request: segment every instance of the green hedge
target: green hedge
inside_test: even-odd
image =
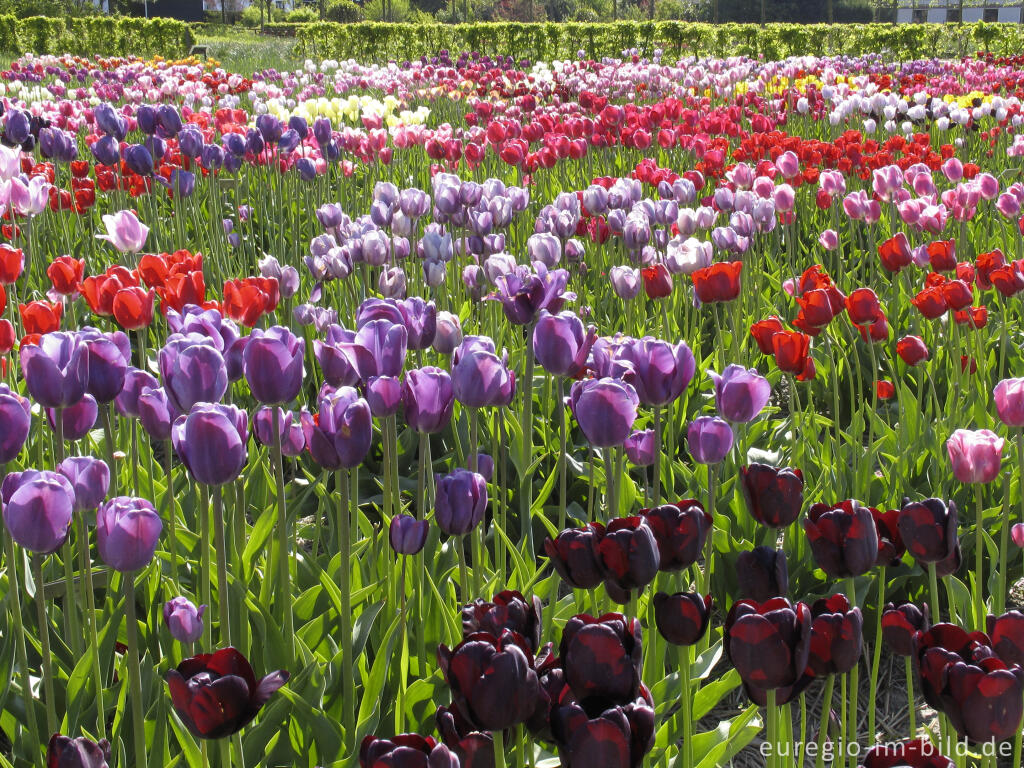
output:
[[[117,56],[132,55],[177,58],[186,55],[195,41],[190,25],[182,21],[161,18],[151,19],[112,16],[70,17],[59,18],[41,17],[16,18],[12,16],[0,16],[0,52],[19,55],[24,53]]]
[[[761,55],[770,59],[809,54],[838,54],[855,55],[878,52],[900,60],[938,56],[961,56],[981,50],[1010,55],[1024,50],[1024,28],[1016,24],[846,24],[842,25],[754,24],[711,24],[669,21],[659,22],[574,23],[484,23],[449,25],[391,24],[366,22],[355,24],[317,23],[301,25],[296,34],[301,54],[315,58],[354,58],[362,61],[413,60],[446,49],[453,53],[470,50],[492,55],[510,55],[517,59],[544,60],[574,58],[581,49],[590,57],[617,56],[625,49],[639,48],[648,53],[661,47],[667,56],[694,55],[704,56]]]
[[[263,33],[267,35],[278,37],[294,38],[303,27],[310,26],[309,23],[282,22],[278,23],[266,23],[263,29]]]

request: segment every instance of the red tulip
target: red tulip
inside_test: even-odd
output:
[[[901,231],[878,246],[879,257],[884,268],[890,272],[897,273],[912,263],[912,254],[908,239]]]
[[[118,291],[127,287],[139,286],[136,274],[119,265],[113,265],[103,275],[87,277],[82,283],[81,291],[92,311],[96,314],[103,316],[109,316],[113,314],[113,304],[114,298]]]
[[[77,293],[81,287],[85,264],[84,259],[74,259],[69,256],[60,256],[47,267],[47,274],[56,292],[65,296]]]
[[[19,309],[25,334],[44,334],[56,331],[60,328],[60,324],[63,308],[63,304],[39,300],[19,305]]]
[[[876,383],[876,391],[877,397],[881,400],[888,400],[895,397],[895,388],[892,382],[887,380],[878,380]]]
[[[703,303],[723,302],[730,301],[738,297],[740,290],[740,275],[744,264],[738,260],[734,262],[719,262],[695,271],[691,276],[694,284],[697,297]]]
[[[115,320],[126,330],[132,331],[147,327],[151,324],[153,316],[155,292],[152,288],[147,292],[142,287],[133,286],[118,291],[114,298],[112,308]]]
[[[943,241],[937,241],[930,243],[927,247],[927,252],[932,269],[938,272],[944,272],[953,271],[957,269],[956,254],[956,244],[954,239]]]
[[[641,270],[644,281],[645,292],[649,298],[654,299],[664,298],[670,295],[672,291],[672,278],[666,266],[662,263],[658,263],[653,265],[646,267]]]
[[[851,322],[857,325],[866,325],[874,323],[881,317],[883,317],[877,296],[874,291],[869,288],[858,288],[849,294],[846,299],[846,306]]]
[[[807,334],[797,331],[784,331],[775,334],[772,338],[772,345],[777,364],[780,370],[798,374],[803,373],[807,365],[809,352],[810,338]]]
[[[783,325],[779,317],[774,315],[751,325],[750,333],[754,338],[760,351],[766,355],[770,355],[774,354],[772,343],[772,337],[777,333],[783,330]]]
[[[15,331],[12,323],[6,319],[0,319],[0,355],[5,355],[13,349],[16,340]]]
[[[21,275],[24,265],[24,255],[22,250],[14,248],[7,244],[0,244],[0,283],[5,284],[13,284]]]
[[[915,366],[929,357],[929,351],[924,341],[919,336],[909,335],[898,340],[896,348],[897,353],[904,362],[910,366]]]
[[[191,272],[178,274],[168,277],[164,285],[155,289],[161,300],[161,311],[165,313],[169,308],[181,312],[186,304],[204,305],[205,299],[205,285],[204,276],[201,270]]]
[[[924,317],[928,319],[936,319],[944,314],[948,309],[948,305],[944,293],[940,287],[936,286],[927,287],[917,294],[911,301]]]
[[[226,281],[224,285],[224,310],[226,315],[237,322],[250,327],[254,326],[260,317],[275,310],[280,296],[276,278],[250,277],[248,278]]]

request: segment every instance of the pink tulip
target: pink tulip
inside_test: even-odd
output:
[[[989,430],[971,430],[957,429],[947,442],[947,451],[953,467],[954,476],[960,483],[989,483],[998,476],[1005,440]]]
[[[993,394],[999,418],[1005,425],[1013,427],[1024,427],[1024,378],[1013,378],[1000,381],[993,390]]]
[[[17,214],[28,216],[35,216],[42,212],[47,207],[49,191],[52,185],[42,176],[33,176],[27,184],[17,177],[10,181],[10,203]]]
[[[97,238],[107,240],[122,253],[137,252],[141,250],[148,236],[149,228],[143,224],[131,210],[123,210],[111,215],[104,215],[102,219],[107,231],[107,235],[98,235]]]
[[[818,240],[820,245],[826,250],[831,251],[836,249],[839,244],[838,235],[836,231],[831,229],[825,229],[820,235]]]
[[[1019,523],[1012,526],[1011,535],[1014,542],[1018,547],[1024,548],[1024,523]]]

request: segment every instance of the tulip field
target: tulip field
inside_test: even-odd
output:
[[[0,766],[60,768],[528,768],[860,768],[1020,768],[1024,702],[1024,56],[899,60],[895,57],[683,58],[632,49],[615,58],[532,61],[454,51],[412,62],[315,61],[252,73],[205,61],[24,55],[0,73],[0,662]]]

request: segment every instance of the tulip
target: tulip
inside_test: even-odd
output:
[[[70,738],[54,732],[47,745],[46,760],[46,768],[109,768],[111,757],[110,744],[105,738],[96,743],[85,737]]]
[[[696,419],[688,426],[687,439],[691,455],[696,462],[703,464],[717,464],[724,460],[731,450],[734,438],[732,428],[728,422],[718,417],[704,416]]]
[[[621,446],[629,435],[637,414],[639,399],[635,390],[631,385],[616,379],[607,378],[583,380],[574,383],[570,391],[569,402],[572,411],[590,445],[597,448]]]
[[[400,734],[390,738],[380,738],[368,734],[361,743],[359,753],[359,768],[374,768],[386,766],[393,766],[397,768],[420,766],[424,768],[460,768],[459,758],[444,744],[439,743],[431,737],[424,737],[417,734]]]
[[[106,240],[122,253],[135,253],[142,250],[149,232],[149,228],[142,224],[134,212],[125,210],[112,215],[104,215],[102,219],[107,231],[106,235],[97,235],[98,239]]]
[[[114,318],[123,329],[130,331],[136,331],[147,327],[152,323],[155,297],[156,293],[154,289],[147,291],[139,287],[132,286],[121,289],[115,294],[112,306]]]
[[[804,481],[802,471],[798,469],[784,468],[777,468],[762,464],[755,463],[741,468],[742,490],[750,513],[760,524],[776,528],[784,528],[796,521],[802,509]]]
[[[372,439],[372,418],[369,406],[365,400],[359,397],[358,392],[350,387],[342,387],[336,390],[325,387],[321,394],[318,405],[319,411],[316,418],[304,413],[302,422],[306,445],[315,462],[325,469],[353,468],[361,464],[369,450]]]
[[[555,376],[577,376],[585,367],[590,350],[597,337],[596,327],[592,325],[585,329],[582,322],[574,313],[567,311],[554,315],[542,309],[534,327],[532,342],[534,354],[537,361],[547,372]]]
[[[139,421],[143,428],[153,441],[165,441],[171,439],[171,431],[173,423],[177,415],[163,387],[143,387],[138,399]]]
[[[277,408],[278,434],[280,441],[282,455],[290,457],[300,456],[305,447],[305,439],[301,423],[292,412]],[[253,420],[255,434],[258,440],[265,445],[270,446],[275,445],[274,424],[274,409],[265,406],[258,409]]]
[[[781,596],[762,603],[746,600],[735,602],[726,619],[724,647],[726,655],[745,683],[766,691],[794,685],[806,668],[810,650],[812,618],[810,609],[803,603],[794,604]]]
[[[624,443],[624,447],[627,458],[633,465],[644,467],[652,465],[656,460],[656,451],[658,447],[655,443],[655,430],[639,430],[631,433]]]
[[[553,709],[551,717],[552,736],[558,746],[560,764],[566,768],[586,768],[597,765],[619,768],[639,768],[644,764],[645,756],[654,746],[655,726],[655,714],[650,694],[644,689],[642,696],[624,706],[598,707],[599,713],[591,719],[586,707],[569,700]]]
[[[254,328],[243,351],[244,374],[254,397],[261,403],[271,405],[288,403],[297,396],[302,384],[305,343],[284,326],[274,326],[266,331]]]
[[[929,358],[929,351],[923,340],[917,336],[908,335],[898,340],[896,348],[897,353],[902,360],[909,366],[915,366]]]
[[[432,434],[441,431],[449,424],[452,415],[454,399],[454,391],[451,377],[448,372],[440,368],[430,366],[409,371],[405,376],[402,382],[401,394],[406,420],[411,428],[421,433]]]
[[[542,607],[540,597],[534,596],[530,602],[518,591],[505,590],[495,595],[491,602],[478,599],[464,606],[462,610],[463,637],[467,637],[477,632],[484,632],[496,637],[501,636],[506,629],[515,633],[525,640],[532,653],[536,654],[541,645],[541,615]]]
[[[646,521],[654,535],[658,556],[658,570],[668,572],[686,569],[698,560],[712,526],[712,518],[696,500],[688,499],[672,504],[665,504],[653,509],[641,510],[640,514]]]
[[[174,449],[196,481],[211,486],[219,486],[233,481],[238,477],[247,460],[248,419],[246,413],[233,406],[203,403],[195,404],[188,414],[178,417],[171,430],[171,438]]]
[[[463,469],[456,469],[452,474],[437,477],[435,504],[435,518],[442,531],[451,536],[461,536],[473,530],[483,519],[488,500],[486,481],[481,474]]]
[[[641,590],[654,579],[659,567],[659,554],[654,532],[644,517],[637,516],[612,520],[597,545],[597,556],[604,573],[606,586],[617,591],[613,598],[624,605],[629,599],[629,592],[634,589]]]
[[[389,543],[393,550],[399,555],[415,555],[423,549],[430,526],[426,520],[418,520],[410,515],[400,514],[393,517],[389,525]]]
[[[495,764],[494,737],[488,732],[475,730],[460,713],[457,707],[448,707],[440,706],[435,713],[435,723],[443,742],[460,761],[461,768],[490,768]]]
[[[397,304],[407,331],[408,348],[414,350],[428,349],[434,341],[437,328],[437,311],[434,301],[427,302],[418,297],[411,297]]]
[[[642,404],[653,406],[664,406],[676,400],[686,388],[694,376],[696,365],[693,353],[684,341],[674,345],[648,336],[628,343],[622,350],[621,358],[632,364],[634,376],[630,379]]]
[[[58,465],[57,470],[71,484],[74,494],[74,510],[79,511],[96,509],[104,500],[109,489],[110,479],[110,470],[104,461],[91,457],[67,457]]]
[[[1008,426],[1015,427],[1024,427],[1024,378],[1011,378],[1000,381],[993,390],[993,394],[999,419]]]
[[[1024,613],[1019,610],[1011,610],[998,617],[990,615],[987,618],[987,633],[991,639],[992,650],[1007,664],[1024,667]]]
[[[870,510],[854,500],[847,500],[837,505],[819,503],[812,505],[808,512],[804,525],[816,564],[831,578],[845,578],[864,574],[874,565],[878,551],[877,531]]]
[[[597,555],[597,546],[605,531],[604,526],[599,523],[591,523],[584,527],[562,530],[555,539],[548,538],[544,544],[544,549],[553,566],[566,584],[575,589],[593,590],[603,579],[603,571]]]
[[[745,369],[741,366],[733,364],[726,367],[721,375],[708,371],[715,385],[716,403],[719,413],[727,420],[736,423],[750,422],[760,414],[771,396],[771,385],[765,378],[759,375],[755,369]]]
[[[26,304],[19,304],[19,311],[24,329],[26,334],[47,334],[57,331],[60,327],[63,310],[63,304],[43,301],[33,301]]]
[[[815,602],[811,608],[812,619],[810,649],[808,659],[808,670],[816,677],[847,673],[856,665],[861,655],[862,643],[863,618],[859,607],[851,607],[845,595],[835,594],[828,598],[823,598]]]
[[[97,549],[104,562],[113,569],[123,573],[137,571],[149,564],[152,559],[163,525],[152,504],[144,499],[121,496],[104,503],[97,511]]]
[[[984,429],[976,431],[957,429],[947,442],[946,446],[956,479],[963,483],[987,483],[993,481],[999,474],[1003,446],[1005,441],[989,430]]]
[[[184,644],[197,642],[203,633],[203,615],[208,607],[204,604],[197,608],[187,597],[180,596],[167,601],[163,607],[163,618],[169,632],[174,639]]]
[[[955,762],[941,755],[938,748],[930,741],[923,739],[905,741],[890,745],[876,745],[866,751],[862,768],[955,768]]]
[[[266,702],[290,678],[287,671],[277,671],[257,680],[247,659],[235,649],[229,647],[210,654],[203,654],[183,660],[177,668],[169,671],[166,676],[174,709],[191,733],[199,738],[214,739],[226,737],[238,732],[253,719]]]
[[[641,286],[641,274],[639,269],[635,269],[627,266],[614,266],[609,271],[609,277],[614,293],[620,298],[626,300],[634,299],[639,293]]]
[[[737,558],[736,569],[739,585],[739,594],[744,598],[758,602],[765,602],[772,597],[785,596],[788,590],[788,571],[786,557],[783,550],[776,550],[767,546],[757,546],[753,550],[741,552]]]
[[[936,498],[930,498],[920,502],[905,503],[901,509],[898,520],[898,529],[903,542],[912,556],[921,563],[936,563],[947,559],[952,555],[958,543],[957,534],[958,520],[956,505],[951,501],[948,506],[941,500]]]
[[[882,634],[883,640],[890,651],[897,655],[908,657],[914,654],[914,636],[920,632],[927,632],[930,626],[930,613],[928,605],[924,603],[920,606],[908,602],[897,605],[888,602],[883,611],[881,621]]]
[[[54,331],[41,337],[38,344],[26,346],[20,354],[22,370],[30,397],[46,408],[62,408],[77,403],[84,397],[89,379],[89,362],[88,351],[84,342],[78,334]]]
[[[694,272],[691,276],[694,284],[696,296],[702,303],[725,302],[733,300],[739,296],[740,290],[740,274],[744,264],[738,260],[734,262],[720,262]]]
[[[31,424],[31,415],[30,404],[28,400],[9,388],[6,384],[0,384],[0,467],[16,458],[27,440]]]
[[[438,661],[445,680],[451,689],[453,702],[467,721],[475,727],[497,732],[525,722],[533,712],[540,690],[537,674],[533,667],[533,655],[520,637],[506,629],[499,637],[483,632],[471,634],[451,650],[443,644],[438,649]]]
[[[4,522],[13,540],[29,551],[44,555],[51,554],[61,547],[67,539],[75,503],[74,489],[65,477],[54,472],[29,470],[23,473],[8,475],[4,480],[2,488]]]
[[[57,434],[58,426],[58,417],[60,420],[60,433],[65,441],[76,441],[85,437],[95,424],[98,416],[98,407],[95,399],[87,393],[81,400],[73,405],[60,409],[46,409],[47,419],[53,431]]]
[[[563,629],[559,649],[565,673],[565,680],[576,700],[585,708],[593,704],[604,707],[610,704],[627,704],[637,697],[641,689],[642,639],[640,621],[617,613],[609,613],[597,618],[582,614],[570,618]]]
[[[95,398],[98,403],[106,404],[112,401],[120,392],[124,385],[124,381],[131,355],[130,342],[123,332],[105,334],[93,328],[86,327],[79,332],[79,336],[85,343],[89,361],[89,379],[86,391]]]
[[[486,337],[468,336],[454,352],[453,357],[452,379],[455,398],[464,405],[471,408],[509,405],[515,392],[515,373],[508,370],[505,359],[497,357],[493,341]]]
[[[898,566],[906,550],[898,528],[899,510],[890,510],[883,512],[875,508],[870,508],[875,525],[878,542],[878,553],[876,557],[876,565],[881,567]]]
[[[366,383],[366,399],[374,416],[378,418],[386,418],[395,414],[401,404],[402,394],[402,383],[397,377],[387,376],[373,376]]]
[[[171,334],[159,354],[159,367],[167,398],[178,414],[186,414],[197,403],[218,403],[226,392],[229,383],[227,368],[223,355],[216,347],[213,340],[192,333],[187,335]]]
[[[157,387],[158,383],[155,377],[145,371],[129,366],[126,371],[123,386],[114,401],[115,407],[119,414],[127,418],[139,418],[139,399],[144,389]]]
[[[439,354],[450,355],[461,345],[463,338],[461,324],[457,316],[449,312],[442,311],[437,313],[437,324],[433,347]]]
[[[685,646],[695,645],[705,634],[709,624],[712,599],[710,595],[702,597],[695,593],[678,593],[670,595],[659,591],[654,597],[655,621],[659,632],[670,644]]]

